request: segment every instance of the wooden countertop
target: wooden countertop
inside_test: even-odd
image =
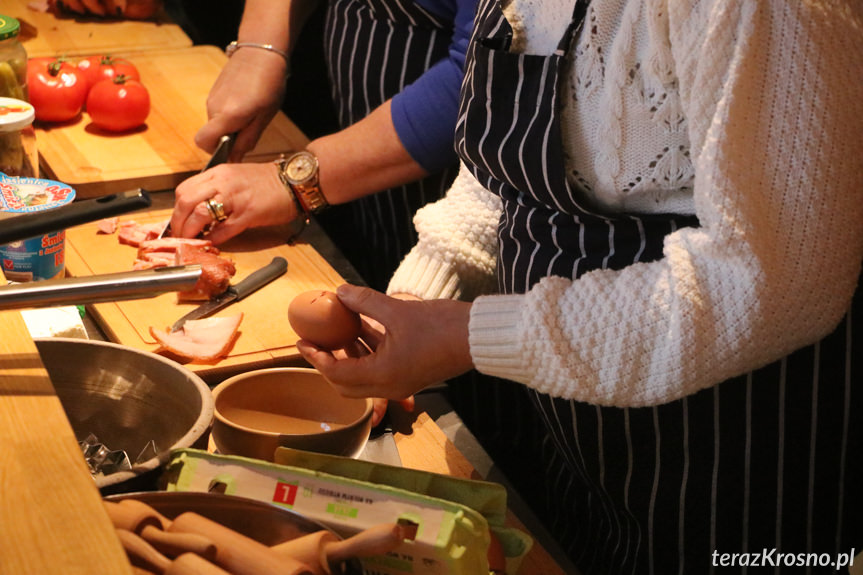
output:
[[[74,434],[19,311],[0,312],[0,519],[0,573],[16,574],[59,573],[66,575],[91,575],[95,573],[132,574],[131,568],[101,501],[100,494],[88,470]]]

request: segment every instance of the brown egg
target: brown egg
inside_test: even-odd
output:
[[[361,323],[359,315],[345,307],[335,293],[324,290],[312,290],[300,294],[291,301],[288,310],[288,316],[289,322],[294,331],[302,338],[322,348],[330,350],[339,349],[344,347],[359,337]]]

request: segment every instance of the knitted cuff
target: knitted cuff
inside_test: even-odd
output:
[[[387,290],[387,294],[404,293],[411,294],[424,299],[458,299],[461,294],[459,279],[452,266],[431,256],[416,253],[416,251],[412,251],[404,259],[390,281]]]
[[[525,295],[499,295],[488,297],[478,297],[472,305],[469,327],[470,350],[474,364],[478,371],[494,376],[521,382],[529,381],[529,368],[521,354],[522,314]]]

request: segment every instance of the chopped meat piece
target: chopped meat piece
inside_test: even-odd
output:
[[[107,218],[103,218],[97,222],[97,232],[104,234],[112,234],[116,232],[118,226],[119,218],[117,217],[111,217]]]
[[[226,317],[214,317],[187,321],[179,331],[173,332],[149,327],[150,334],[160,343],[161,349],[188,359],[194,362],[210,362],[225,357],[229,352],[238,335],[238,329],[243,317],[241,313],[237,315]]]
[[[164,228],[164,224],[156,223],[142,224],[132,221],[126,221],[120,223],[118,227],[118,238],[120,243],[138,247],[142,242],[157,238]]]
[[[218,250],[214,248],[216,253],[211,252],[208,246],[180,245],[176,252],[176,261],[178,265],[185,265],[198,264],[202,266],[202,274],[193,289],[185,292],[178,293],[179,301],[207,300],[223,292],[229,287],[231,279],[236,272],[236,268],[233,262],[218,255]]]
[[[139,255],[143,252],[148,252],[163,251],[172,252],[177,250],[182,247],[194,247],[207,248],[207,251],[218,254],[219,250],[210,240],[197,238],[162,237],[164,238],[153,239],[142,241],[139,245]]]

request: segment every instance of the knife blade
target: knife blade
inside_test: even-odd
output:
[[[284,274],[288,267],[288,263],[283,257],[274,257],[270,263],[254,272],[238,283],[229,287],[225,292],[202,304],[176,321],[171,327],[172,332],[178,331],[188,321],[208,317],[220,310],[244,298]]]
[[[233,147],[237,135],[236,131],[235,133],[223,135],[220,139],[215,150],[200,173],[202,173],[217,165],[227,162]],[[159,239],[166,236],[171,237],[170,219],[156,238]]]
[[[359,459],[375,463],[400,467],[402,463],[398,449],[394,437],[394,428],[393,423],[388,412],[375,428],[372,429],[368,440],[363,450],[358,457]]]

